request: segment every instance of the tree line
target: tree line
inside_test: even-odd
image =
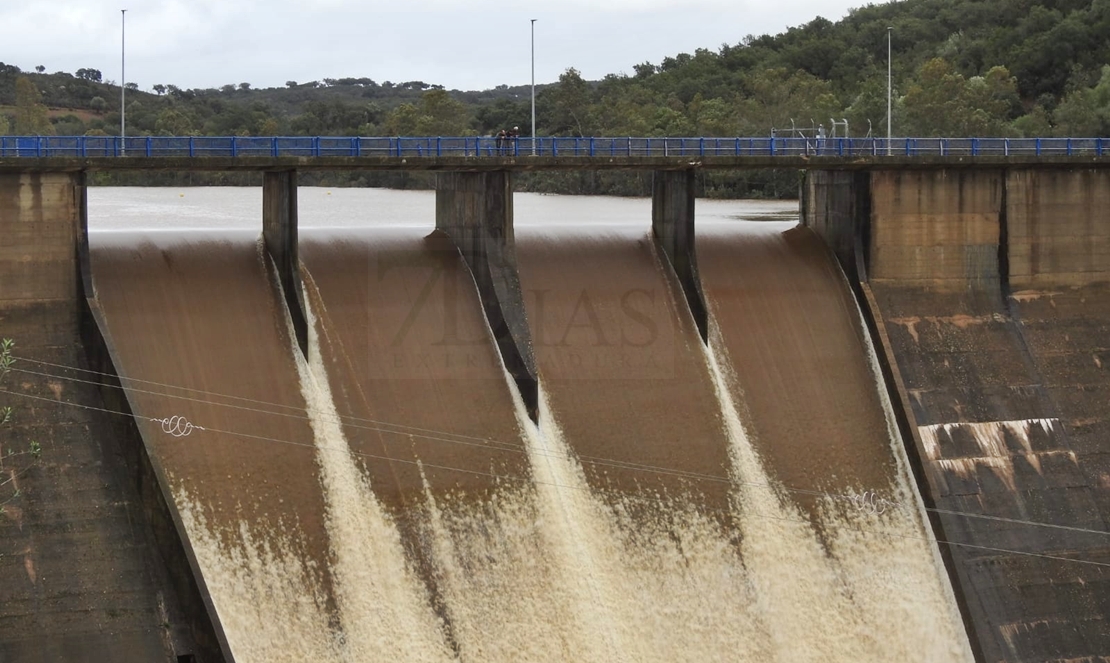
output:
[[[886,134],[888,26],[893,84],[893,134],[900,136],[1110,136],[1110,0],[905,0],[858,8],[836,23],[820,17],[777,35],[748,36],[735,43],[678,54],[591,82],[569,67],[555,83],[537,87],[538,135],[593,136],[748,136],[832,133],[857,136]],[[529,88],[504,86],[469,93],[419,81],[379,83],[369,78],[340,78],[258,89],[244,82],[211,89],[183,89],[165,83],[127,93],[128,135],[491,135],[504,128],[531,125]],[[0,134],[116,134],[119,129],[119,86],[91,67],[68,73],[25,72],[0,62]],[[647,185],[640,176],[549,172],[522,177],[522,186],[538,190],[626,194],[644,194]],[[793,174],[707,174],[700,185],[707,195],[795,195]],[[419,175],[334,175],[335,183],[426,186]]]

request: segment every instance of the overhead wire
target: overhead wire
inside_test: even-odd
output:
[[[251,404],[294,411],[286,413],[192,397],[116,385],[12,367],[10,371],[92,385],[128,390],[134,392],[235,409],[256,413],[287,417],[307,421],[311,410],[308,406],[292,406],[166,383],[125,377],[113,374],[23,357],[12,357],[18,361],[28,361],[55,368],[96,375],[136,383],[239,401]],[[724,476],[666,468],[602,457],[554,452],[533,452],[540,456],[574,460],[595,466],[637,471],[691,480],[740,485],[784,491],[789,493],[858,504],[861,496],[857,494],[840,494],[775,484],[762,484]],[[347,415],[336,415],[343,426],[355,429],[463,445],[480,447],[521,454],[528,453],[521,444],[506,443],[490,438],[466,435]],[[1109,531],[993,515],[924,506],[925,511],[942,515],[984,520],[1088,534],[1110,536]],[[881,506],[913,511],[919,507],[903,502],[881,498]],[[367,456],[383,460],[400,460],[390,457]],[[348,421],[375,424],[371,426],[356,424]]]
[[[418,460],[410,460],[377,455],[345,448],[320,446],[316,444],[211,428],[203,428],[208,432],[251,440],[301,447],[313,450],[346,453],[359,457],[482,476],[499,480],[507,480],[529,485],[544,484],[558,489],[590,491],[588,487],[569,486],[541,480],[533,477],[521,477],[428,463]],[[848,522],[848,526],[860,532],[883,538],[898,538],[1013,555],[1046,559],[1056,561],[1110,568],[1110,563],[1013,549],[950,541],[934,537],[882,532]],[[162,419],[45,397],[0,389],[0,393],[45,402],[56,405],[63,405],[151,422],[161,422]],[[751,511],[746,514],[757,518],[779,520],[800,524],[811,525],[808,521]],[[732,514],[731,510],[708,508],[713,512],[721,514]],[[1104,533],[1092,529],[1091,533]],[[774,489],[771,484],[765,486]]]

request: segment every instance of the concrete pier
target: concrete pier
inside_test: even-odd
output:
[[[274,262],[301,353],[307,354],[308,342],[308,327],[298,259],[298,225],[297,174],[295,170],[265,171],[263,183],[263,235],[265,248]]]
[[[458,172],[436,174],[436,227],[451,238],[461,253],[475,280],[487,319],[506,367],[516,384],[533,420],[538,416],[538,387],[531,335],[526,316],[516,263],[513,236],[513,211],[511,174],[507,171],[466,173]]]
[[[681,170],[677,171],[655,171],[653,175],[652,220],[653,237],[668,259],[680,283],[690,310],[703,342],[708,340],[708,318],[707,309],[698,274],[694,245],[695,211],[695,170]]]

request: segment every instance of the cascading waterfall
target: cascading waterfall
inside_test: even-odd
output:
[[[779,486],[773,484],[748,436],[737,402],[744,402],[724,350],[715,334],[711,334],[708,356],[729,435],[735,468],[736,510],[741,527],[744,565],[750,575],[759,612],[768,628],[774,661],[816,660],[847,661],[874,660],[972,661],[944,573],[928,546],[922,521],[903,509],[857,509],[840,495],[822,497],[822,525],[826,550],[812,525]],[[906,466],[901,464],[895,500],[900,504],[915,504],[905,476]],[[890,427],[892,451],[898,456],[896,431]]]
[[[237,385],[258,402],[281,402],[282,411],[232,409],[200,398],[194,411],[159,395],[133,395],[135,411],[145,417],[187,413],[209,430],[194,440],[168,440],[144,430],[158,445],[190,543],[237,661],[372,660],[425,661],[801,661],[971,660],[962,630],[886,401],[887,437],[860,446],[897,467],[887,485],[857,486],[890,497],[882,509],[861,509],[842,494],[820,497],[813,512],[798,507],[753,439],[750,406],[718,331],[707,351],[693,332],[675,339],[675,348],[697,347],[693,358],[674,353],[684,383],[705,386],[681,412],[709,424],[722,466],[730,464],[731,500],[720,514],[677,495],[697,494],[697,478],[690,493],[609,488],[587,463],[603,448],[574,417],[598,421],[598,435],[646,415],[626,398],[629,383],[590,388],[613,397],[612,412],[581,412],[554,398],[556,379],[542,384],[540,426],[529,420],[508,376],[514,404],[489,401],[521,437],[496,441],[528,469],[517,476],[489,469],[479,490],[459,495],[429,464],[423,485],[387,486],[391,493],[408,490],[395,506],[369,478],[375,462],[408,462],[410,446],[399,434],[394,461],[360,458],[341,421],[334,373],[357,383],[356,371],[326,361],[334,326],[344,325],[350,353],[364,328],[309,297],[321,320],[310,311],[310,347],[307,361],[285,334],[276,334],[247,364],[264,389],[246,379]],[[225,324],[240,345],[268,330],[272,292],[257,264],[248,270],[237,244],[233,257],[240,268],[217,280],[210,271],[234,261],[185,244],[144,249],[138,260],[123,250],[107,258],[121,296],[106,299],[112,332],[136,342],[118,344],[128,367],[164,383],[189,380],[191,388],[212,390],[237,376],[217,364],[235,359],[239,346],[210,357],[220,332],[205,332],[205,325]],[[195,321],[196,309],[174,299],[213,282],[226,282],[228,306],[255,306],[250,325],[229,314]],[[657,284],[606,263],[600,268],[629,279],[622,289],[663,295]],[[637,392],[666,403],[663,378],[647,374]],[[658,448],[685,450],[681,426],[650,441]],[[379,308],[407,321],[409,301],[398,294]],[[627,475],[653,471],[689,479],[664,461],[658,469],[612,465]],[[868,344],[871,384],[850,387],[881,390],[873,349]],[[125,283],[139,263],[146,269],[145,290]],[[477,437],[455,450],[460,464],[472,459]],[[260,436],[253,443],[216,430],[222,427]],[[430,383],[429,389],[464,390],[471,385]],[[333,274],[328,284],[337,293],[350,285]],[[424,430],[450,445],[453,431]],[[386,385],[405,377],[388,374],[374,377]],[[559,389],[582,389],[572,375]],[[803,320],[798,337],[813,335]],[[164,316],[165,328],[145,326]],[[350,280],[367,288],[365,274]]]
[[[453,657],[421,584],[406,558],[397,528],[374,495],[367,480],[355,463],[332,398],[311,307],[306,301],[309,336],[308,361],[292,347],[316,444],[326,508],[327,527],[331,543],[334,590],[343,638],[340,647],[343,659],[351,661],[386,660],[425,661],[448,661]],[[290,321],[290,338],[295,338]]]

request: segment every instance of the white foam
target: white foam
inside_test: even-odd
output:
[[[768,629],[775,661],[816,660],[839,661],[882,660],[969,661],[973,660],[941,568],[920,520],[896,508],[876,514],[845,507],[845,502],[828,495],[820,506],[826,551],[809,521],[767,474],[741,420],[743,397],[715,328],[708,355],[730,440],[736,485],[736,508],[741,525],[744,565],[752,580],[759,614]],[[902,476],[898,482],[906,489],[908,481]]]
[[[315,442],[326,513],[325,523],[332,555],[330,567],[340,626],[343,634],[342,652],[344,660],[355,662],[371,660],[446,661],[454,659],[424,589],[406,557],[399,531],[372,491],[368,480],[357,467],[334,404],[321,352],[312,309],[306,297],[305,309],[308,326],[308,361],[292,348]],[[296,338],[288,317],[290,338]]]

